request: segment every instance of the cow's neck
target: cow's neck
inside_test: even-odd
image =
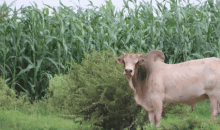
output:
[[[138,66],[135,70],[134,76],[129,80],[129,85],[132,85],[134,89],[134,91],[138,93],[142,93],[144,91],[144,87],[145,87],[148,75],[148,70],[147,72],[146,66]]]
[[[126,78],[128,79],[129,86],[135,93],[136,91],[136,90],[133,83],[132,78],[131,76],[130,78]]]
[[[136,81],[137,82],[141,83],[145,82],[146,79],[148,75],[148,70],[147,72],[146,66],[138,66],[135,70],[134,77],[133,75],[132,80]]]

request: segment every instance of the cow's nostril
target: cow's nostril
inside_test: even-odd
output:
[[[124,71],[131,73],[133,71],[131,69],[127,69]]]

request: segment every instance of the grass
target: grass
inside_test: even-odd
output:
[[[25,114],[18,110],[0,110],[0,130],[42,130],[89,130],[89,126],[81,126],[80,124],[76,123],[75,123],[71,120],[61,118],[54,115],[49,115],[45,116],[34,114]]]
[[[194,111],[191,112],[190,115],[186,116],[182,118],[173,114],[166,114],[167,118],[166,119],[164,118],[161,119],[161,126],[162,130],[219,130],[220,128],[219,121],[220,123],[220,116],[213,124],[211,117],[209,106],[209,101],[207,100],[197,104],[194,108]],[[149,125],[151,124],[147,124],[142,128],[145,130],[156,130],[155,126]]]
[[[41,112],[32,112],[34,113],[26,112],[29,110],[18,110],[13,109],[11,110],[0,110],[0,130],[35,130],[85,130],[89,130],[90,126],[85,125],[81,125],[77,123],[74,123],[73,120],[67,119],[62,118],[48,112],[47,111],[46,115],[44,111],[41,115]],[[189,116],[182,118],[173,114],[167,114],[167,118],[166,119],[162,118],[161,121],[161,128],[164,130],[168,130],[172,129],[179,130],[208,130],[206,129],[213,130],[219,130],[220,128],[220,119],[218,118],[213,124],[211,117],[208,100],[201,102],[194,107],[194,110]],[[149,122],[144,123],[147,124],[142,128],[145,130],[156,130],[155,126],[150,125]],[[44,109],[38,108],[37,107],[36,111],[42,110]],[[139,130],[139,128],[136,129]]]
[[[212,130],[218,130],[220,129],[220,125],[219,124],[220,118],[218,118],[213,124],[212,120],[209,105],[209,100],[208,100],[201,102],[197,104],[194,108],[194,109],[190,114],[190,115],[183,118],[181,118],[177,116],[171,114],[167,114],[168,118],[166,120],[162,119],[161,122],[161,126],[165,129],[189,129],[198,130],[196,129],[205,130],[207,129]]]

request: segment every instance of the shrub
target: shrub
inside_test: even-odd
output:
[[[16,98],[16,95],[14,90],[9,88],[1,77],[0,78],[0,109],[5,109],[9,110],[7,109],[20,108],[27,107],[28,103],[29,105],[28,99],[27,97],[21,96],[18,98]]]
[[[53,100],[50,99],[52,104],[65,111],[65,114],[72,114],[79,118],[83,124],[92,124],[92,128],[102,128],[109,129],[113,128],[118,129],[122,129],[129,126],[135,118],[137,114],[141,107],[138,107],[135,103],[133,97],[133,92],[128,86],[127,81],[123,75],[122,71],[122,67],[117,65],[115,61],[116,56],[109,52],[110,51],[106,51],[101,55],[94,51],[92,55],[85,54],[85,58],[81,65],[75,64],[72,65],[73,70],[66,75],[55,76],[54,78],[50,80],[49,90],[53,92]]]
[[[7,104],[10,104],[16,96],[15,92],[9,88],[7,86],[2,78],[0,78],[0,108],[7,106],[9,105]]]

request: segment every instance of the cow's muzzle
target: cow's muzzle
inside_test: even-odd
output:
[[[132,70],[130,69],[125,69],[125,71],[127,74],[131,74],[132,72]]]
[[[125,69],[124,71],[124,75],[127,77],[129,77],[133,76],[133,70],[131,69]]]

